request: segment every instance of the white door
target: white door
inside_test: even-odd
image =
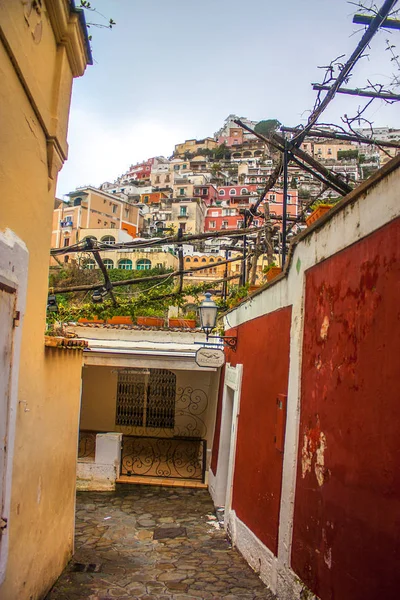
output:
[[[0,512],[0,564],[4,549],[3,538],[6,534],[7,524],[7,520],[4,515],[6,483],[7,449],[8,445],[8,431],[10,411],[10,391],[13,343],[13,331],[14,333],[13,321],[15,306],[15,290],[0,282]]]

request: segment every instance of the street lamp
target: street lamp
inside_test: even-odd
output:
[[[198,310],[199,310],[200,320],[201,327],[206,334],[208,340],[209,335],[216,325],[217,314],[218,308],[215,302],[211,298],[211,293],[207,292],[205,295],[205,298],[201,303]]]
[[[211,293],[205,293],[205,299],[201,303],[198,308],[200,319],[201,329],[205,332],[207,342],[209,338],[221,339],[231,350],[236,350],[237,341],[237,337],[229,336],[214,336],[210,335],[211,331],[215,328],[216,324],[218,308],[215,302],[211,298]]]

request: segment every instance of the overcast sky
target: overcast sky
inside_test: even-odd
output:
[[[354,7],[345,0],[288,0],[281,2],[266,0],[91,0],[100,12],[118,23],[112,30],[91,28],[94,65],[88,67],[84,76],[74,82],[69,130],[69,158],[59,176],[58,197],[80,186],[112,181],[132,164],[152,156],[171,155],[175,144],[190,138],[200,138],[211,135],[222,126],[224,119],[231,113],[257,120],[275,117],[288,126],[304,122],[316,98],[309,83],[321,80],[322,72],[317,68],[341,54],[349,55],[363,34],[359,27],[352,24]],[[367,76],[374,82],[387,82],[393,70],[384,44],[387,37],[395,38],[387,32],[379,32],[372,42],[370,57],[359,62],[351,82],[352,87],[365,85]],[[398,105],[386,105],[379,100],[372,105],[369,115],[376,126],[400,126],[400,111]],[[342,96],[336,98],[324,115],[323,121],[340,123],[340,115],[354,113],[359,103],[358,99]],[[101,17],[89,13],[87,20],[102,22]]]

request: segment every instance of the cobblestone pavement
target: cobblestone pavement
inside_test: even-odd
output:
[[[273,596],[237,551],[230,546],[215,517],[212,501],[207,491],[199,489],[134,486],[122,486],[114,493],[77,493],[76,552],[73,558],[45,600],[75,600],[79,599],[98,600],[132,599],[153,600],[254,599],[273,600]]]

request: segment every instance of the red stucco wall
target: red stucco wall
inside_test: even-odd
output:
[[[232,365],[243,364],[243,374],[238,431],[232,506],[240,520],[244,522],[270,550],[276,554],[277,550],[283,455],[275,446],[275,438],[276,402],[278,394],[287,394],[289,361],[291,306],[247,322],[237,328],[238,346],[236,352],[229,351],[227,359]]]
[[[400,446],[398,431],[400,420],[399,378],[400,374],[399,331],[400,305],[400,223],[398,219],[360,242],[309,270],[306,275],[305,326],[303,346],[300,437],[292,554],[292,565],[295,571],[314,593],[324,600],[375,600],[380,598],[391,600],[399,597],[398,575],[400,563]]]

